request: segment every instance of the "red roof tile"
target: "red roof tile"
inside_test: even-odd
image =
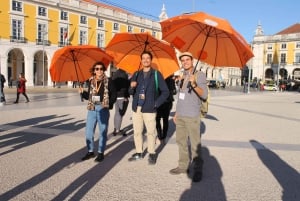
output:
[[[300,33],[300,24],[298,23],[295,24],[275,34],[276,35],[290,34],[295,33]]]

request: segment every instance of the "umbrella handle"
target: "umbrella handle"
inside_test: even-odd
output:
[[[188,90],[189,88],[188,93],[191,93],[192,89],[191,82],[190,80],[187,84],[187,85]]]

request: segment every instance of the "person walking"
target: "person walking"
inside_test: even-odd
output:
[[[129,90],[129,94],[133,96],[132,107],[132,115],[134,135],[135,153],[127,160],[131,161],[135,161],[139,160],[143,158],[143,136],[144,124],[147,132],[147,150],[149,154],[148,161],[150,165],[156,164],[155,142],[156,140],[156,121],[155,121],[157,109],[159,106],[165,102],[169,95],[169,91],[163,77],[159,71],[154,70],[151,66],[153,55],[148,51],[144,51],[141,55],[141,63],[142,69],[134,73],[131,81]],[[156,89],[157,87],[161,91],[160,95]]]
[[[121,69],[117,69],[117,70],[113,75],[112,79],[117,92],[117,99],[115,103],[115,107],[114,124],[114,128],[113,135],[115,136],[119,134],[122,134],[123,136],[127,136],[126,135],[125,131],[121,131],[121,126],[123,118],[127,110],[128,105],[129,101],[129,95],[128,91],[129,87],[129,82],[128,75],[125,71]]]
[[[100,162],[104,160],[104,153],[106,146],[108,127],[109,119],[110,115],[109,110],[113,108],[113,105],[116,99],[116,91],[114,86],[111,80],[104,73],[106,69],[104,63],[100,62],[96,62],[90,70],[92,76],[89,80],[88,88],[87,92],[80,87],[79,90],[83,99],[88,100],[88,103],[87,107],[88,111],[87,116],[85,133],[86,137],[86,144],[88,152],[86,154],[82,159],[83,161],[95,157],[94,150],[94,139],[95,129],[98,124],[99,134],[98,154],[95,160],[96,162]]]
[[[13,82],[13,78],[11,77],[10,76],[8,84],[9,88],[12,88]]]
[[[179,60],[180,60],[184,70],[180,82],[179,87],[180,85],[176,109],[176,113],[174,117],[174,121],[176,125],[176,142],[178,146],[179,154],[178,166],[175,168],[170,170],[170,174],[177,175],[183,173],[188,173],[191,164],[193,164],[193,171],[194,173],[192,177],[193,182],[197,182],[201,181],[202,177],[202,172],[203,160],[201,154],[201,148],[200,123],[200,119],[201,99],[206,100],[208,92],[207,93],[206,77],[204,73],[200,71],[194,73],[193,60],[192,54],[188,52],[184,52],[179,55]],[[189,155],[188,139],[190,141],[191,147],[191,158]]]
[[[5,77],[1,72],[0,76],[1,82],[1,87],[0,85],[1,88],[0,89],[1,91],[0,96],[1,94],[0,99],[1,99],[0,102],[6,102],[5,96],[4,93],[4,85],[6,81]]]
[[[161,143],[165,143],[165,139],[166,139],[169,126],[169,118],[170,112],[173,106],[174,97],[172,96],[176,94],[176,92],[175,81],[173,77],[173,75],[170,76],[165,79],[165,80],[169,90],[169,96],[165,102],[159,107],[158,107],[157,111],[156,120],[156,124],[157,136]],[[163,123],[161,126],[161,118]]]
[[[29,101],[29,99],[26,93],[26,84],[27,80],[25,78],[24,73],[21,73],[20,72],[19,77],[17,81],[17,97],[15,102],[13,103],[18,104],[19,100],[19,95],[22,94],[23,94],[26,99],[26,103],[30,102]]]

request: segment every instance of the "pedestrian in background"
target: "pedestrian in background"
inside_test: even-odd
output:
[[[13,82],[13,78],[11,76],[9,79],[9,83],[8,84],[9,88],[12,88]]]
[[[123,117],[126,113],[129,101],[129,95],[128,91],[129,87],[129,83],[128,75],[125,71],[121,69],[117,69],[117,70],[113,75],[112,79],[117,93],[117,99],[115,103],[115,107],[114,124],[114,128],[113,135],[115,136],[119,134],[122,134],[123,136],[127,136],[126,135],[125,131],[122,131],[121,128]]]
[[[98,124],[99,134],[98,154],[95,160],[96,162],[100,162],[104,160],[104,152],[106,147],[108,127],[109,119],[110,115],[109,110],[113,108],[113,105],[116,99],[116,91],[114,86],[111,80],[104,73],[106,69],[104,63],[100,62],[96,62],[90,70],[92,76],[89,80],[88,91],[84,91],[80,86],[79,90],[83,99],[88,100],[87,110],[88,109],[85,132],[86,136],[86,144],[88,152],[86,154],[81,160],[87,160],[95,156],[94,151],[94,139],[95,129]]]
[[[5,76],[2,74],[0,74],[1,84],[0,88],[1,86],[0,91],[1,89],[1,98],[0,96],[1,100],[0,102],[6,102],[4,92],[4,85],[6,81]]]
[[[170,174],[176,175],[189,172],[190,165],[193,164],[194,175],[192,177],[193,182],[197,182],[201,181],[202,177],[202,172],[203,160],[201,154],[201,146],[200,125],[201,99],[206,100],[208,92],[206,82],[206,77],[204,73],[200,71],[198,72],[194,72],[193,62],[193,58],[192,54],[188,52],[180,53],[179,59],[184,69],[183,74],[180,80],[179,88],[179,92],[176,108],[176,113],[174,117],[174,121],[176,125],[176,142],[178,146],[179,155],[178,166],[175,168],[170,170]],[[189,149],[188,140],[190,141],[191,149],[191,156],[189,156]]]
[[[141,54],[141,61],[142,69],[134,73],[130,85],[129,94],[133,96],[132,107],[132,115],[134,135],[135,152],[129,159],[129,161],[135,161],[139,160],[143,158],[143,136],[144,124],[147,132],[147,150],[149,154],[148,161],[150,165],[156,164],[156,154],[155,150],[156,132],[156,121],[155,121],[157,109],[166,100],[169,95],[169,91],[163,77],[159,71],[154,70],[151,66],[152,59],[152,55],[150,51],[146,51]],[[156,84],[158,85],[157,88],[161,91],[160,95],[156,90]],[[154,80],[156,75],[158,83]]]
[[[169,118],[170,112],[173,106],[174,97],[172,96],[176,94],[175,79],[173,76],[174,75],[172,75],[165,79],[165,80],[169,90],[169,95],[167,99],[162,105],[158,107],[157,111],[156,120],[156,124],[157,136],[161,143],[165,143],[165,139],[166,139],[169,126]],[[161,126],[161,118],[163,123]]]
[[[26,103],[30,102],[29,101],[29,99],[26,93],[26,84],[27,80],[25,78],[24,73],[21,73],[20,72],[19,77],[17,81],[17,97],[15,102],[13,103],[18,104],[19,100],[19,95],[22,94],[23,94],[26,99]]]

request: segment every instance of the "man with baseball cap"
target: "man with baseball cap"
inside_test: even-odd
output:
[[[200,124],[200,113],[201,101],[206,99],[208,94],[206,82],[206,77],[204,73],[200,71],[196,72],[194,71],[193,60],[193,55],[189,52],[184,52],[179,55],[179,58],[183,68],[183,74],[180,78],[179,85],[179,90],[175,116],[174,117],[174,121],[176,125],[176,141],[179,149],[179,155],[178,166],[175,168],[170,170],[170,174],[177,175],[183,173],[188,173],[190,168],[190,164],[193,164],[193,171],[194,173],[192,177],[193,182],[197,182],[201,181],[202,177],[202,171],[203,161],[201,155],[201,147]],[[192,161],[190,161],[188,145],[187,140],[190,139],[191,149],[191,157]]]

